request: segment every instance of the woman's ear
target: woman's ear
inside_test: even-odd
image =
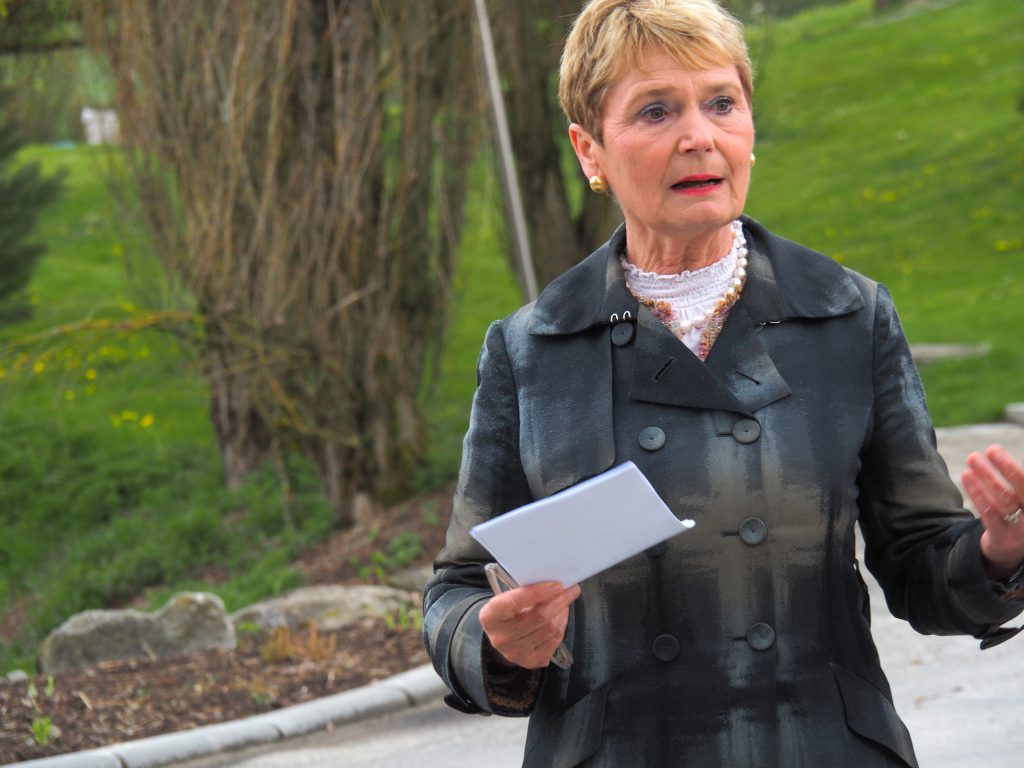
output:
[[[597,141],[587,130],[577,123],[572,123],[569,127],[570,140],[584,174],[587,178],[604,175],[599,156],[601,147]]]

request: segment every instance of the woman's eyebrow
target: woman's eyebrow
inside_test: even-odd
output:
[[[632,103],[642,100],[664,98],[673,94],[675,89],[669,86],[663,86],[661,87],[653,87],[641,89],[630,95],[629,102]]]
[[[706,92],[734,92],[742,90],[740,85],[732,80],[722,80],[709,82],[701,86],[701,91]]]

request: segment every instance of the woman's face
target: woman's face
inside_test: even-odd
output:
[[[739,216],[744,207],[749,181],[754,132],[751,110],[735,67],[695,71],[683,68],[666,54],[653,51],[642,57],[640,66],[622,73],[611,85],[606,95],[602,117],[603,142],[599,143],[576,123],[569,130],[585,175],[605,175],[623,211],[631,238],[642,229],[652,236],[681,240],[712,234]]]

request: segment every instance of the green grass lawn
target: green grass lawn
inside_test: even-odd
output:
[[[1024,4],[1013,0],[961,0],[957,2],[908,3],[906,11],[878,18],[871,13],[871,2],[862,1],[802,15],[765,33],[773,39],[772,52],[763,64],[764,84],[757,95],[758,161],[747,210],[777,232],[822,251],[891,287],[910,342],[990,343],[993,352],[984,359],[933,364],[922,371],[931,409],[938,425],[998,420],[1006,403],[1024,400],[1024,76]]]
[[[747,211],[778,233],[816,248],[891,286],[911,342],[987,342],[993,350],[985,359],[931,365],[923,373],[934,417],[939,424],[997,420],[1005,403],[1024,400],[1024,218],[1024,110],[1024,4],[1014,0],[909,1],[903,10],[876,18],[866,0],[810,12],[751,34],[762,77],[757,96],[758,159]],[[277,480],[267,472],[234,493],[223,490],[203,377],[173,335],[154,331],[126,331],[94,338],[67,335],[46,360],[6,355],[0,367],[0,612],[34,594],[21,639],[0,650],[0,670],[29,663],[40,636],[73,612],[86,608],[126,604],[145,593],[152,604],[178,588],[216,588],[231,608],[298,583],[288,558],[331,530],[331,515],[307,466],[295,464],[294,528],[284,525]],[[118,211],[99,175],[102,155],[94,149],[31,147],[23,157],[69,170],[67,193],[41,220],[40,235],[50,247],[29,289],[36,315],[22,325],[0,329],[0,342],[83,320],[137,320],[143,285],[126,278],[127,234],[117,225]],[[417,482],[424,489],[453,480],[475,381],[475,361],[488,323],[518,306],[494,177],[480,168],[467,210],[468,218],[439,378],[422,397],[435,429],[433,448]]]

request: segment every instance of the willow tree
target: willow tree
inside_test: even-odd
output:
[[[203,329],[197,341],[210,386],[210,412],[230,486],[269,460],[283,467],[282,455],[297,447],[320,467],[326,496],[338,507],[341,525],[352,523],[361,499],[385,497],[400,490],[425,443],[425,421],[416,402],[428,359],[442,331],[457,239],[465,175],[472,148],[469,126],[476,100],[469,4],[460,0],[290,0],[266,3],[229,0],[169,4],[156,0],[98,0],[85,7],[90,39],[106,55],[117,84],[117,105],[131,178],[155,253],[169,278],[187,287]]]

